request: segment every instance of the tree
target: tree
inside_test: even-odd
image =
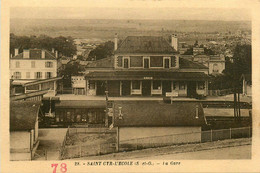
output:
[[[215,53],[212,49],[204,48],[204,53],[207,55],[215,55]]]
[[[98,46],[89,53],[88,60],[93,60],[91,59],[97,60],[109,57],[110,56],[112,56],[114,49],[114,42],[110,41],[109,41],[105,42],[105,43]]]
[[[65,67],[65,68],[60,71],[59,75],[62,76],[63,76],[63,83],[64,87],[71,87],[71,76],[76,76],[80,74],[80,73],[84,71],[84,67],[79,64],[80,63],[76,61],[74,62],[68,63]]]
[[[193,48],[191,47],[188,49],[187,50],[184,54],[185,55],[193,55]]]
[[[39,37],[33,36],[27,37],[29,36],[17,36],[11,33],[10,36],[10,53],[14,55],[14,50],[15,48],[19,48],[19,52],[22,52],[24,48],[25,49],[35,48],[44,49],[51,51],[52,49],[53,48],[63,55],[68,56],[70,57],[76,53],[76,47],[73,42],[73,39],[70,37],[61,37],[63,36],[53,38],[45,35],[40,35]]]

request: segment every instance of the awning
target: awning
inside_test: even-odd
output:
[[[46,79],[40,80],[38,80],[30,82],[24,84],[24,86],[27,86],[39,84],[48,82],[55,81],[62,79],[64,77],[55,77],[53,78]]]
[[[156,71],[99,71],[95,72],[91,72],[85,75],[86,79],[89,80],[175,80],[184,81],[182,80],[189,81],[204,81],[208,79],[209,77],[208,75],[202,72],[182,72]]]
[[[61,101],[56,103],[55,106],[55,108],[106,108],[106,101],[104,100],[61,100]]]

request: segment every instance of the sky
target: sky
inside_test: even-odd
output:
[[[181,7],[177,8],[171,7],[137,7],[133,8],[121,7],[11,7],[10,12],[10,18],[33,18],[58,19],[137,19],[176,20],[213,20],[236,21],[251,20],[251,11],[247,9],[235,8],[193,8],[189,7],[187,8]]]

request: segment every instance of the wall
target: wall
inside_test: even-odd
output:
[[[179,68],[179,56],[177,55],[172,56],[171,54],[167,55],[160,55],[156,56],[150,55],[143,55],[139,54],[141,55],[137,55],[133,56],[131,55],[127,55],[121,56],[115,55],[115,68],[123,68],[123,59],[124,57],[128,57],[130,59],[129,64],[129,68],[133,68],[133,69],[137,68],[138,69],[142,69],[144,64],[143,65],[143,61],[144,57],[149,57],[150,64],[150,68],[159,68],[164,69],[163,65],[164,63],[164,58],[168,57],[170,60],[169,64],[170,68],[174,69]],[[176,66],[173,66],[173,62],[174,58],[176,61]]]
[[[218,65],[218,68],[219,72],[217,73],[222,73],[225,68],[225,62],[216,62],[212,61],[214,62],[209,62],[209,74],[212,74],[213,72],[213,65],[216,64]]]
[[[163,141],[162,138],[153,138],[153,140],[146,139],[147,142],[160,143],[172,141],[173,137],[172,135],[177,134],[181,134],[185,133],[185,135],[176,135],[173,142],[176,143],[185,143],[200,142],[201,138],[201,127],[120,127],[119,130],[119,143],[122,144],[131,143],[135,143],[137,138],[147,138],[159,136],[165,136]],[[139,140],[142,141],[144,142],[146,140]],[[126,141],[126,140],[130,140],[131,141]]]
[[[31,153],[29,152],[25,153],[10,153],[10,160],[13,161],[27,161],[31,160]]]
[[[30,160],[31,156],[30,151],[30,132],[24,131],[15,131],[10,133],[10,152],[11,150],[10,159],[13,160]]]
[[[14,73],[15,72],[21,72],[21,79],[35,79],[35,72],[42,72],[42,79],[46,79],[47,77],[45,72],[52,72],[53,77],[57,77],[57,60],[49,60],[41,59],[37,60],[25,59],[10,59],[10,78]],[[53,62],[53,67],[48,68],[46,67],[45,66],[45,62],[49,62],[47,61]],[[20,67],[18,68],[16,68],[16,62],[19,61],[20,63]],[[33,61],[35,62],[35,66],[33,69],[31,66],[31,62]],[[27,78],[26,76],[26,72],[30,72],[30,78]]]
[[[86,88],[86,81],[84,77],[85,76],[72,76],[71,79],[72,84],[72,88]]]

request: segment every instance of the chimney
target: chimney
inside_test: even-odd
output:
[[[45,59],[45,50],[41,50],[41,58],[44,59]]]
[[[116,32],[114,40],[114,50],[116,51],[117,50],[118,42],[118,36]]]
[[[23,52],[23,58],[28,58],[26,59],[30,58],[30,50],[28,49],[24,49]]]
[[[52,53],[55,53],[55,49],[53,47],[52,49]]]
[[[19,49],[17,48],[15,48],[15,52],[14,56],[18,55],[19,53]]]
[[[55,53],[55,57],[58,58],[58,51],[56,49]]]
[[[178,50],[178,39],[176,34],[172,34],[171,41],[171,45],[177,52]]]

